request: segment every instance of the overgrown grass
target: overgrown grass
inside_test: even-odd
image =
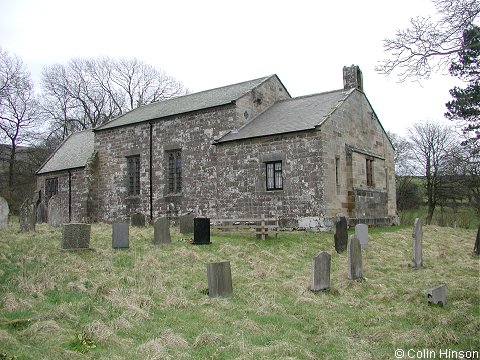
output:
[[[480,312],[479,259],[472,256],[476,230],[424,227],[424,268],[416,271],[408,266],[411,260],[411,227],[371,229],[369,247],[364,252],[364,281],[350,281],[347,277],[347,255],[335,253],[332,233],[281,232],[279,239],[258,240],[253,237],[229,234],[212,236],[212,246],[194,246],[183,240],[181,235],[173,229],[171,246],[157,247],[151,244],[153,228],[130,228],[130,250],[111,249],[111,227],[103,224],[92,224],[91,251],[68,252],[59,250],[61,231],[42,224],[35,233],[18,233],[18,222],[0,232],[0,359],[293,359],[393,359],[395,349],[430,349],[479,350]],[[221,260],[231,261],[234,293],[231,299],[210,299],[207,294],[206,263]],[[322,250],[332,254],[331,290],[315,293],[309,291],[312,257]],[[443,307],[427,305],[427,288],[445,283],[447,291],[447,305]]]
[[[451,207],[443,206],[437,206],[432,219],[432,225],[437,225],[443,227],[452,227],[457,228],[474,229],[480,227],[480,218],[473,207],[465,206]],[[401,224],[409,225],[413,225],[415,218],[418,218],[425,222],[427,214],[427,208],[424,206],[414,210],[407,210],[399,211],[399,215]]]

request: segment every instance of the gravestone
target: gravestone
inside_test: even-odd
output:
[[[54,195],[49,199],[48,204],[48,212],[47,210],[48,223],[50,226],[57,227],[61,226],[63,223],[63,215],[62,208],[61,199],[58,195]]]
[[[8,221],[9,209],[8,203],[4,198],[0,196],[0,229],[6,229],[8,225]]]
[[[211,263],[207,264],[207,271],[208,285],[209,297],[230,297],[233,292],[231,270],[230,263],[228,260],[223,262]]]
[[[312,263],[312,277],[311,290],[314,291],[327,290],[330,286],[330,277],[331,259],[331,255],[326,252],[320,252],[313,258]]]
[[[186,214],[179,217],[180,227],[180,233],[185,234],[190,234],[194,233],[194,215],[192,214]]]
[[[61,249],[69,250],[82,249],[88,249],[90,240],[91,226],[90,224],[78,223],[72,223],[68,224],[64,224],[62,231],[62,240]]]
[[[345,251],[347,247],[348,237],[347,226],[347,222],[345,217],[340,217],[340,218],[336,223],[336,230],[334,236],[335,245],[335,249],[337,253],[341,253]]]
[[[113,223],[112,226],[112,248],[116,249],[125,248],[129,248],[129,223]]]
[[[358,239],[353,234],[348,240],[348,248],[347,252],[348,262],[348,278],[352,280],[360,279],[363,277],[362,262],[362,255],[360,243]]]
[[[423,267],[422,248],[422,244],[423,234],[422,225],[419,219],[420,218],[416,218],[414,224],[412,235],[413,241],[413,254],[412,267],[415,268],[419,268]]]
[[[144,227],[145,225],[145,217],[144,215],[140,213],[136,213],[131,216],[131,225],[137,227]]]
[[[359,239],[362,250],[368,247],[368,225],[364,224],[357,224],[355,227],[355,236]]]
[[[35,231],[36,213],[35,206],[30,199],[26,199],[22,204],[20,209],[19,224],[21,232]]]
[[[36,207],[36,222],[39,223],[46,223],[47,221],[47,207],[44,202],[39,202]]]
[[[480,225],[478,228],[475,244],[474,247],[474,254],[478,256],[479,254],[480,256]]]
[[[428,289],[427,297],[429,303],[436,304],[442,303],[443,306],[447,305],[446,304],[446,293],[445,284],[444,286],[443,284],[436,287]]]
[[[154,236],[153,243],[156,245],[166,245],[171,244],[170,226],[168,218],[164,217],[163,218],[159,218],[155,221],[154,226]]]
[[[210,239],[210,219],[208,218],[194,218],[194,237],[193,242],[192,244],[196,245],[200,245],[211,244]]]

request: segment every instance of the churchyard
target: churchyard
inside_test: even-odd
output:
[[[262,240],[248,234],[212,234],[210,245],[191,245],[192,235],[182,235],[177,228],[170,228],[170,242],[156,239],[165,230],[151,226],[137,227],[122,225],[116,226],[117,242],[112,242],[112,225],[92,223],[86,248],[72,251],[64,250],[69,243],[62,236],[62,228],[37,223],[34,231],[20,232],[18,220],[12,217],[8,227],[0,230],[0,359],[326,359],[394,359],[396,349],[421,351],[425,348],[438,353],[443,350],[462,351],[480,351],[480,270],[479,257],[472,256],[477,230],[429,226],[423,226],[416,256],[412,242],[412,226],[368,229],[368,245],[359,229],[360,240],[339,246],[343,251],[337,252],[333,233],[281,232],[278,238],[272,237]],[[210,297],[208,293],[207,264],[229,261],[234,294],[228,297]],[[329,281],[319,278],[319,283],[327,284],[327,290],[312,291],[312,269],[318,264],[318,268],[327,269],[330,273]],[[447,303],[435,305],[429,303],[428,292],[440,285],[445,285]],[[359,252],[361,256],[360,273],[357,260],[349,259],[350,254]],[[354,230],[350,228],[347,235],[353,238]]]

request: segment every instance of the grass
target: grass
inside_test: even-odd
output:
[[[335,253],[332,233],[282,232],[278,239],[258,240],[251,236],[229,234],[212,236],[212,246],[195,246],[190,244],[173,228],[171,246],[157,247],[151,244],[153,228],[130,228],[130,250],[111,249],[111,226],[103,224],[92,224],[91,251],[66,252],[59,250],[62,230],[43,225],[38,226],[35,233],[18,233],[18,223],[12,223],[7,230],[0,230],[0,359],[334,359],[393,359],[395,349],[427,349],[479,350],[480,312],[479,258],[472,255],[476,230],[424,226],[424,268],[416,271],[408,266],[411,260],[411,227],[370,229],[369,248],[364,251],[364,281],[350,281],[347,277],[347,255]],[[210,299],[207,294],[206,263],[223,260],[231,261],[234,295],[231,299]],[[332,255],[331,289],[324,292],[314,293],[309,290],[312,258],[322,249]],[[447,304],[443,307],[428,305],[426,289],[444,283],[447,290]]]
[[[458,227],[468,229],[477,229],[480,225],[480,218],[474,207],[466,206],[448,207],[437,206],[434,212],[432,220],[432,225],[437,225],[443,227],[452,227],[456,228]],[[424,222],[427,216],[427,210],[426,206],[422,206],[417,209],[399,211],[399,215],[401,224],[413,225],[415,218],[419,218]]]

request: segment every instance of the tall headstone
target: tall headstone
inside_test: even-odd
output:
[[[22,204],[20,209],[19,224],[21,232],[35,231],[36,213],[35,206],[30,199],[26,199]]]
[[[423,233],[421,221],[416,217],[414,224],[412,235],[413,241],[413,251],[412,268],[423,268],[423,256],[422,251]]]
[[[2,197],[0,195],[0,229],[4,229],[7,228],[8,224],[8,220],[9,210],[8,202]]]
[[[355,236],[359,239],[362,250],[368,247],[368,225],[364,224],[357,224],[355,227]]]
[[[58,195],[54,195],[49,199],[48,204],[48,223],[49,225],[54,227],[58,227],[62,225],[64,221],[62,208],[61,199]]]
[[[211,263],[207,264],[207,268],[208,288],[210,297],[230,297],[233,292],[231,270],[230,263],[228,260],[223,262]]]
[[[210,239],[210,219],[208,218],[195,218],[194,221],[194,237],[193,242],[192,244],[196,245],[200,245],[211,244]]]
[[[347,226],[347,222],[345,217],[340,217],[340,218],[336,223],[336,229],[334,237],[335,243],[335,249],[337,253],[341,253],[345,251],[347,247],[348,237]]]
[[[474,247],[474,254],[478,256],[479,254],[480,256],[480,225],[478,228],[475,244]]]
[[[442,284],[433,288],[428,289],[427,295],[428,301],[429,303],[436,304],[442,303],[443,306],[447,305],[446,304],[446,292],[445,285]]]
[[[362,260],[362,253],[360,243],[358,239],[353,234],[348,240],[348,248],[347,252],[348,262],[348,278],[352,280],[360,279],[363,277]]]
[[[131,216],[131,225],[135,227],[144,227],[145,225],[145,216],[141,213],[136,213]]]
[[[166,245],[171,244],[170,226],[168,218],[164,217],[163,218],[159,218],[155,221],[154,226],[154,238],[153,243],[156,245]]]
[[[194,233],[194,215],[192,214],[184,214],[186,215],[182,215],[179,217],[180,227],[180,233],[185,234],[190,234]]]
[[[36,222],[39,223],[46,223],[47,221],[47,207],[43,201],[42,201],[38,203],[36,207]]]
[[[112,226],[112,248],[116,249],[125,248],[129,248],[129,223],[113,223]]]
[[[331,255],[326,252],[320,252],[313,258],[312,263],[312,277],[311,290],[314,291],[327,290],[330,286],[330,279],[331,259]]]
[[[62,239],[61,248],[66,250],[85,249],[89,248],[91,228],[91,224],[77,223],[63,224],[62,235]]]

